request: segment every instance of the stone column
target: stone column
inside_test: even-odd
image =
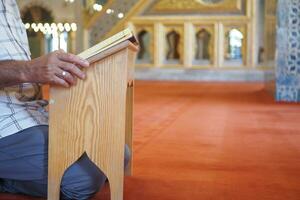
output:
[[[277,29],[277,40],[276,63],[276,101],[296,102],[300,102],[300,0],[278,0]]]

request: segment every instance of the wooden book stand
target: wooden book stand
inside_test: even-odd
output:
[[[132,133],[133,85],[134,63],[137,50],[137,46],[128,41],[125,41],[88,59],[91,65],[87,70],[87,79],[83,81],[78,81],[76,86],[68,89],[59,87],[50,87],[50,94],[49,121],[49,155],[48,178],[48,200],[58,200],[60,195],[60,186],[62,177],[66,169],[80,158],[85,151],[88,156],[105,174],[110,182],[111,200],[119,200],[123,199],[124,159],[124,154],[125,140],[130,149],[132,146]]]

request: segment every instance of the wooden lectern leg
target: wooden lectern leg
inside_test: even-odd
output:
[[[123,193],[124,175],[124,169],[120,168],[118,170],[119,172],[117,176],[116,174],[112,176],[111,177],[109,180],[110,188],[111,197],[111,200],[123,200]]]
[[[117,155],[113,155],[112,160],[108,159],[107,161],[105,157],[95,157],[91,154],[91,159],[106,176],[109,182],[111,200],[123,200],[123,195],[124,175],[124,152],[122,151],[117,151],[123,149],[124,149],[124,143],[121,145],[117,145],[113,148],[115,148],[117,152],[122,152],[122,156],[121,154]],[[103,165],[103,160],[106,160],[105,165]],[[87,151],[87,155],[89,156],[89,154]]]
[[[124,174],[124,136],[122,140],[121,140],[123,133],[120,129],[112,126],[110,130],[112,135],[120,135],[120,137],[114,138],[117,140],[110,140],[106,141],[110,144],[110,148],[106,148],[108,154],[104,155],[91,153],[95,151],[101,151],[102,146],[95,147],[91,152],[87,149],[87,154],[90,158],[106,176],[108,179],[110,187],[111,200],[123,200],[123,196]],[[108,127],[102,127],[107,130]],[[117,132],[119,134],[113,134]],[[115,120],[118,121],[120,120]]]
[[[59,157],[54,158],[56,159],[51,159],[54,157],[49,157],[48,170],[48,200],[59,200],[60,198],[60,188],[62,177],[64,173],[65,169],[60,163],[56,163],[62,161],[63,163],[63,158]]]
[[[63,174],[63,172],[61,176],[56,176],[50,175],[54,173],[49,171],[48,182],[49,182],[48,187],[48,200],[59,200],[60,198],[60,189],[61,181]],[[62,170],[58,170],[62,172],[65,170],[60,169]],[[49,165],[49,167],[53,168],[54,167]],[[57,167],[56,170],[57,172]]]
[[[128,146],[131,152],[131,157],[125,172],[125,174],[129,176],[132,175],[132,167],[133,153],[132,144],[133,126],[133,95],[134,93],[133,82],[132,82],[128,84],[126,98],[126,119],[125,138],[125,142]]]
[[[62,178],[65,172],[82,154],[82,150],[80,149],[76,152],[72,150],[72,148],[68,145],[68,141],[63,139],[59,139],[61,134],[53,130],[53,126],[59,126],[58,124],[54,123],[52,123],[49,127],[49,150],[48,155],[49,153],[48,162],[48,200],[59,200],[60,198],[60,194],[61,184]],[[69,149],[69,151],[65,152],[63,150],[65,149]]]

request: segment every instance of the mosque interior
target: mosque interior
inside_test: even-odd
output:
[[[300,144],[300,106],[300,0],[47,0],[17,0],[24,25],[27,30],[32,59],[58,49],[77,54],[128,27],[132,29],[139,42],[139,51],[136,56],[135,71],[133,158],[133,175],[125,177],[124,192],[124,199],[135,200],[196,200],[200,199],[249,200],[298,200],[300,196]],[[0,194],[0,200],[39,199],[26,196],[6,195]],[[93,199],[102,200],[109,199],[109,189],[108,184]],[[45,86],[46,98],[49,92]]]

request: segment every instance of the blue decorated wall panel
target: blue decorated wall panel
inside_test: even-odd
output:
[[[300,0],[279,0],[278,2],[277,43],[277,53],[276,58],[277,62],[276,73],[276,97],[278,101],[295,102],[300,102]]]

